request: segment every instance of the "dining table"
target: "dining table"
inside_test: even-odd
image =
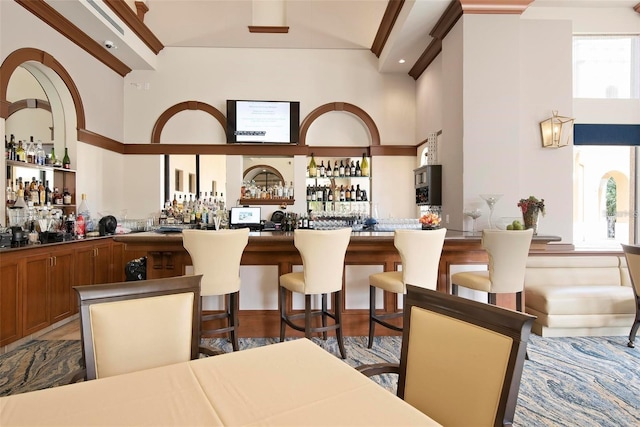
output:
[[[437,422],[308,339],[302,338],[146,370],[24,393],[0,398],[0,427],[16,426],[227,426],[438,426]]]

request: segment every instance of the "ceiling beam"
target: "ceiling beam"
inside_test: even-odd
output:
[[[379,27],[371,48],[372,53],[374,53],[378,58],[381,54],[388,38],[394,26],[398,16],[404,4],[404,0],[389,0],[384,14]]]

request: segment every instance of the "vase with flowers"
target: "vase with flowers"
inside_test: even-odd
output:
[[[524,199],[520,199],[517,205],[521,210],[523,215],[524,229],[533,229],[533,234],[537,236],[537,230],[539,214],[545,215],[545,208],[544,199],[539,199],[533,196],[529,196],[528,198]]]
[[[440,224],[441,220],[439,215],[433,212],[429,212],[422,216],[419,221],[422,225],[422,230],[431,230],[440,228]]]

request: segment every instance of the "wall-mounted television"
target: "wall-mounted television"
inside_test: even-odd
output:
[[[299,143],[300,102],[295,101],[269,101],[247,100],[227,100],[227,143]]]

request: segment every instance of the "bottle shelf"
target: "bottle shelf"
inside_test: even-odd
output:
[[[241,198],[238,202],[242,205],[292,205],[295,203],[295,199],[283,198],[273,198],[269,199],[265,198]]]
[[[11,160],[6,160],[6,166],[21,167],[34,169],[48,171],[58,171],[66,173],[74,173],[77,171],[70,169],[65,169],[62,167],[55,167],[51,165],[39,165],[31,163],[24,162]]]

